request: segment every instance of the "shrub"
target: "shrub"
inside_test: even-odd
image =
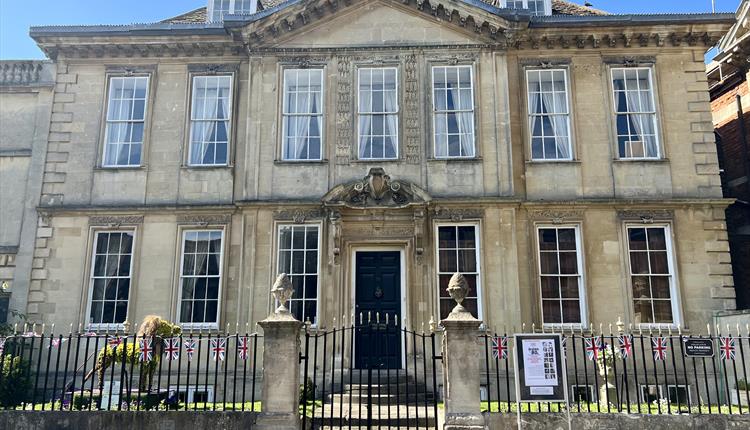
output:
[[[93,397],[89,391],[84,391],[82,395],[80,392],[73,394],[72,406],[74,410],[85,410],[98,409],[101,402],[101,395],[93,395]]]
[[[315,387],[312,379],[308,377],[305,384],[300,384],[299,389],[299,401],[301,405],[305,401],[309,402],[315,400]],[[304,388],[307,387],[307,389]]]
[[[750,389],[750,384],[743,378],[744,379],[740,379],[737,381],[736,388],[740,390],[746,390]]]
[[[29,362],[18,356],[5,355],[0,364],[0,371],[2,374],[0,381],[0,406],[5,407],[15,407],[19,405],[27,399],[31,386],[31,373],[27,374]]]

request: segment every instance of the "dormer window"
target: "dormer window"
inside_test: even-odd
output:
[[[502,7],[513,9],[526,9],[534,16],[547,16],[552,15],[552,9],[551,0],[501,0]]]
[[[257,12],[257,0],[209,0],[208,5],[208,13],[207,15],[209,22],[219,22],[223,21],[225,15],[230,14],[251,14]]]

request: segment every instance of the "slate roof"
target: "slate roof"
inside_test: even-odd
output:
[[[580,5],[567,0],[552,0],[552,5],[553,15],[593,16],[607,15],[609,13],[592,8]],[[181,24],[186,23],[202,23],[206,22],[207,7],[202,7],[192,11],[161,21],[163,23]],[[287,0],[260,0],[261,9],[264,10],[274,7],[282,3]],[[499,0],[481,0],[494,6],[499,6]]]

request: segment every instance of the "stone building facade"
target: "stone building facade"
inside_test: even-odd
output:
[[[444,290],[451,275],[460,270],[473,286],[466,304],[489,327],[499,330],[523,324],[575,327],[614,323],[699,329],[717,312],[736,307],[724,211],[731,201],[722,197],[703,54],[734,23],[734,15],[615,16],[562,1],[514,2],[538,12],[476,1],[298,1],[280,4],[232,2],[226,15],[217,4],[155,24],[118,26],[33,27],[30,34],[57,66],[40,203],[34,269],[28,293],[17,291],[33,321],[112,330],[154,313],[178,321],[186,328],[214,329],[256,323],[274,306],[268,289],[278,272],[289,272],[296,289],[292,305],[295,315],[321,327],[361,313],[394,315],[409,326],[443,318],[449,304]]]
[[[47,61],[0,61],[0,217],[0,286],[0,322],[6,322],[8,315],[19,315],[27,312],[26,303],[32,279],[38,279],[40,261],[49,255],[47,249],[36,249],[38,219],[36,210],[41,190],[54,91],[55,65]],[[40,283],[33,283],[35,294],[39,300]],[[46,237],[40,237],[39,244],[45,243]]]
[[[720,53],[708,67],[707,73],[709,80],[712,110],[717,138],[717,147],[722,175],[722,186],[725,197],[737,199],[727,210],[727,225],[731,249],[738,309],[750,309],[750,186],[747,181],[750,176],[750,89],[748,85],[750,74],[750,1],[744,0],[737,11],[737,22],[722,40],[719,46]]]

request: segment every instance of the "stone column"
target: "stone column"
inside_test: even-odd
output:
[[[444,393],[445,419],[444,430],[482,430],[486,428],[484,417],[480,411],[480,358],[483,354],[479,337],[479,328],[482,322],[477,319],[461,304],[468,290],[467,282],[461,274],[455,273],[449,282],[448,291],[457,304],[447,318],[440,322],[445,329],[442,346],[442,357],[444,381]]]
[[[291,282],[286,274],[280,274],[272,289],[273,295],[280,305],[269,317],[258,323],[263,329],[264,350],[263,355],[262,412],[259,414],[256,426],[262,430],[296,430],[300,428],[299,401],[300,367],[299,363],[300,351],[300,333],[303,323],[295,319],[285,305],[293,293]]]

